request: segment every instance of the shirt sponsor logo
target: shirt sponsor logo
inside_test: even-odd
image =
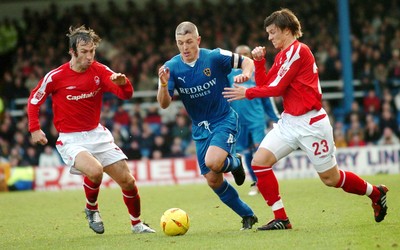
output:
[[[179,94],[183,94],[190,95],[190,98],[193,99],[200,97],[202,97],[211,93],[210,88],[216,85],[216,78],[213,78],[213,79],[200,85],[188,88],[179,88],[178,90]]]
[[[67,95],[66,98],[67,100],[74,101],[78,101],[82,99],[85,99],[92,98],[97,95],[97,93],[102,89],[100,88],[96,90],[88,93],[83,93],[79,95]]]

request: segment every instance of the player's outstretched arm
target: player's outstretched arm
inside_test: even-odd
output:
[[[225,98],[230,102],[237,100],[245,99],[246,97],[246,92],[247,88],[243,86],[237,85],[239,84],[234,84],[233,87],[225,87],[223,92],[222,93],[224,97]]]

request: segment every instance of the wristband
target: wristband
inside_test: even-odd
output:
[[[165,87],[169,84],[167,83],[169,82],[165,83],[160,82],[160,86],[163,87]]]

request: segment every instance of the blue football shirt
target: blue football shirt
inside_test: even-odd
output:
[[[170,69],[170,78],[168,82],[169,95],[173,96],[175,90],[177,91],[188,113],[194,124],[197,124],[203,121],[207,121],[211,123],[222,119],[230,113],[230,104],[222,95],[225,86],[229,86],[229,82],[227,76],[232,70],[232,52],[218,48],[212,50],[201,48],[199,52],[199,57],[193,67],[183,62],[180,55],[177,55],[164,64]]]

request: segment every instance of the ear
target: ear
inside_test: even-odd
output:
[[[198,36],[197,40],[197,44],[200,45],[201,40],[201,36]]]

